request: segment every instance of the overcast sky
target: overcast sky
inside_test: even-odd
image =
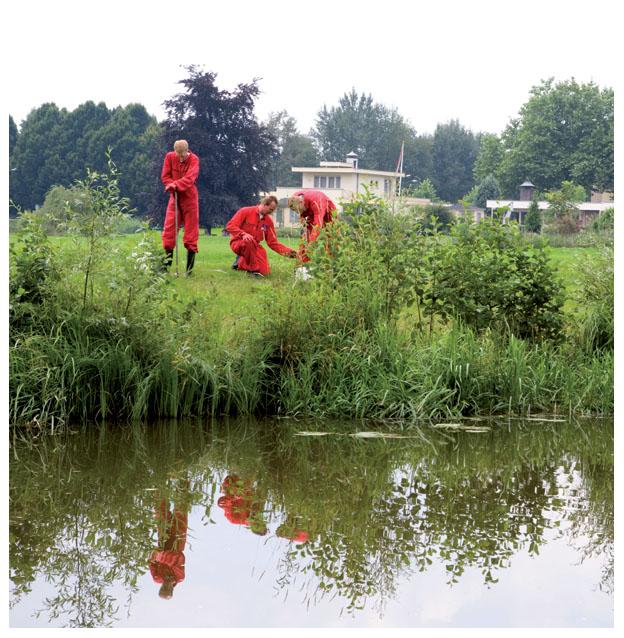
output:
[[[1,9],[7,16],[5,31],[5,104],[18,126],[31,110],[48,101],[71,110],[86,100],[103,101],[110,107],[139,101],[160,120],[165,115],[161,103],[182,88],[176,82],[187,75],[181,65],[196,64],[218,74],[217,85],[227,90],[258,77],[262,93],[256,105],[260,120],[272,111],[286,109],[297,121],[302,132],[309,132],[322,105],[332,106],[350,89],[371,94],[376,101],[397,109],[421,133],[434,131],[436,124],[455,118],[474,131],[500,132],[528,98],[530,88],[546,78],[592,80],[601,86],[616,86],[615,1],[600,0],[588,2],[549,0],[516,3],[480,0],[417,2],[390,0],[310,0],[306,2],[189,0],[162,2],[65,0],[43,1],[22,0]]]

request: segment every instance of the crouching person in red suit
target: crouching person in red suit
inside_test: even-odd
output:
[[[160,584],[159,596],[164,599],[170,599],[173,594],[174,587],[185,579],[185,560],[184,551],[187,534],[189,501],[188,482],[185,481],[182,492],[175,499],[172,512],[168,500],[162,499],[156,508],[156,517],[158,533],[158,546],[151,554],[149,566],[152,577],[155,583]]]
[[[271,215],[277,207],[277,198],[273,196],[263,197],[259,205],[240,208],[226,225],[226,231],[231,235],[230,246],[237,257],[232,267],[237,270],[245,271],[257,277],[263,277],[271,273],[266,251],[259,243],[264,240],[271,249],[279,254],[293,258],[297,257],[297,252],[278,241]]]

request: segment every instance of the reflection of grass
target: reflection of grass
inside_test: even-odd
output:
[[[366,599],[393,591],[399,578],[414,569],[426,570],[435,561],[446,566],[450,583],[459,580],[465,568],[480,568],[485,581],[495,583],[522,547],[536,554],[555,518],[569,517],[580,536],[595,539],[591,549],[600,552],[613,536],[612,497],[613,438],[611,421],[560,423],[511,420],[465,421],[489,429],[488,433],[437,429],[425,423],[409,429],[410,439],[358,438],[349,435],[359,431],[406,434],[399,423],[269,419],[261,421],[231,419],[206,425],[198,422],[161,423],[152,428],[104,429],[62,439],[50,438],[35,445],[16,444],[16,459],[11,468],[10,556],[15,598],[23,595],[39,572],[69,584],[76,567],[61,550],[69,540],[80,538],[80,551],[89,555],[91,563],[131,589],[139,574],[146,572],[149,554],[154,545],[154,494],[172,494],[180,480],[190,480],[192,504],[204,510],[208,525],[225,474],[236,474],[253,485],[255,494],[265,502],[265,519],[272,533],[287,519],[311,534],[306,544],[281,544],[280,573],[285,587],[304,568],[308,597],[339,594],[353,610],[364,605]],[[569,509],[565,492],[559,496],[554,481],[559,467],[569,474],[573,467],[581,474],[588,499]],[[101,589],[92,589],[94,608],[106,602],[104,581]],[[295,436],[296,432],[320,430],[335,433],[324,437]]]

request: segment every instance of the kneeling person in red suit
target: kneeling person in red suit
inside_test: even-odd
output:
[[[279,242],[276,235],[273,221],[271,215],[277,207],[277,198],[273,196],[268,196],[263,198],[258,205],[240,208],[226,225],[226,231],[231,235],[230,248],[238,256],[232,268],[239,270],[246,271],[253,275],[260,277],[268,275],[270,271],[266,250],[259,244],[263,239],[271,249],[279,254],[293,258],[297,256],[296,251]]]

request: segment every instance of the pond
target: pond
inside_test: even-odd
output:
[[[11,627],[613,627],[613,419],[573,420],[539,416],[528,419],[497,418],[412,426],[364,421],[323,422],[287,419],[183,421],[137,426],[107,426],[31,441],[14,441],[10,450],[10,623]]]

